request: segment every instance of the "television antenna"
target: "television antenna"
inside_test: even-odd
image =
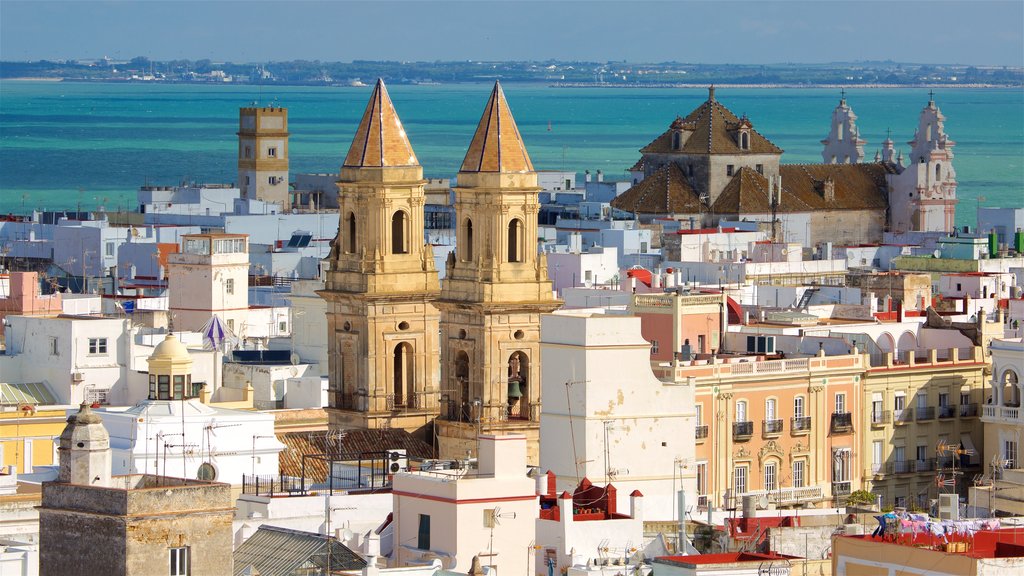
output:
[[[940,440],[936,447],[936,452],[939,457],[949,457],[950,465],[948,471],[943,466],[937,466],[938,472],[935,480],[937,489],[941,493],[956,493],[957,483],[958,476],[963,476],[963,471],[956,469],[961,456],[970,456],[975,454],[974,450],[964,448],[960,445],[948,444],[944,440]],[[949,492],[943,490],[947,488],[952,488]]]

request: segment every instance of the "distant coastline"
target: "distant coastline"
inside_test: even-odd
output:
[[[812,84],[790,83],[714,83],[716,87],[729,88],[756,89],[760,88],[771,89],[843,88],[867,89],[872,88],[894,89],[903,88],[912,89],[931,88],[981,89],[996,88],[1020,89],[1022,85],[976,83],[931,83],[909,84],[863,83],[834,83]],[[552,88],[649,88],[684,89],[707,88],[709,83],[633,83],[629,84],[615,83],[581,82],[573,83],[561,82],[547,85]]]

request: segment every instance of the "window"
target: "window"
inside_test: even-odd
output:
[[[881,422],[883,417],[882,415],[884,411],[883,408],[883,401],[880,394],[873,398],[871,411],[872,415],[872,422]]]
[[[184,398],[185,388],[185,375],[175,375],[173,378],[173,399],[180,400]]]
[[[659,344],[657,340],[652,340],[651,343],[651,354],[653,355],[658,354],[659,350]]]
[[[1012,469],[1017,468],[1019,464],[1018,455],[1018,445],[1016,441],[1004,441],[1003,453],[1004,467]]]
[[[107,354],[107,338],[90,338],[88,341],[89,350],[89,354]]]
[[[803,418],[805,409],[805,400],[803,396],[798,396],[794,398],[794,418]]]
[[[835,413],[840,414],[847,412],[845,404],[845,393],[837,393],[835,396]]]
[[[392,254],[404,254],[408,253],[408,249],[406,241],[406,215],[404,211],[399,210],[394,213],[392,217],[391,226]]]
[[[157,399],[157,380],[156,375],[150,373],[149,378],[149,394],[148,399],[153,400]]]
[[[732,176],[734,172],[734,165],[730,164],[726,166],[727,170],[727,176]]]
[[[792,484],[794,488],[801,488],[805,486],[805,475],[806,461],[802,459],[798,459],[792,462]]]
[[[741,400],[736,402],[736,416],[735,420],[738,422],[743,422],[747,421],[747,402],[745,401]]]
[[[777,464],[774,462],[767,462],[764,467],[764,489],[769,491],[778,490],[777,477]]]
[[[417,548],[421,550],[430,550],[430,516],[425,514],[419,514],[419,520],[418,531]]]
[[[245,183],[246,185],[250,185],[251,183],[251,177],[248,175],[246,175],[245,178]]]
[[[906,398],[905,393],[897,393],[894,398],[894,418],[899,418],[903,411],[906,407]]]
[[[748,467],[745,465],[741,466],[736,466],[734,469],[734,476],[733,481],[734,495],[739,495],[747,492],[747,487]]]
[[[875,440],[872,444],[872,473],[878,473],[882,471],[884,461],[883,442],[882,440]]]
[[[508,226],[508,261],[514,263],[523,261],[523,222],[519,219],[513,219]]]
[[[965,406],[971,403],[970,398],[970,391],[962,391],[960,394],[960,402],[961,406]]]
[[[267,156],[273,158],[277,156],[277,151],[276,147],[271,147],[267,149]]]
[[[679,150],[681,147],[681,134],[678,132],[674,132],[672,135],[672,150]]]
[[[926,408],[928,399],[927,394],[919,392],[916,396],[916,402],[918,408]]]
[[[170,380],[169,376],[165,375],[159,375],[158,378],[158,389],[157,400],[170,400]]]
[[[755,168],[758,173],[763,175],[764,171],[764,167],[763,164],[756,164]]]
[[[895,446],[893,454],[893,459],[897,464],[902,463],[906,461],[906,451],[904,446]]]
[[[961,283],[957,283],[956,286],[956,291],[962,291],[962,285]]]
[[[234,278],[229,278],[225,280],[224,287],[226,295],[234,295]]]
[[[698,495],[705,495],[707,492],[707,462],[701,462],[696,464],[696,489]]]
[[[350,212],[347,219],[348,225],[348,241],[345,250],[348,253],[355,253],[356,249],[356,218],[354,213]]]
[[[776,420],[776,399],[768,399],[765,403],[765,420]]]
[[[833,450],[833,482],[848,482],[850,477],[851,453],[850,448],[842,448]]]
[[[928,447],[925,445],[918,445],[916,448],[916,461],[923,462],[927,460]]]
[[[234,331],[235,324],[233,319],[227,319],[227,324],[229,331]]]
[[[85,397],[85,401],[90,404],[96,404],[105,405],[109,404],[108,399],[109,390],[91,388],[87,390]]]
[[[743,150],[749,150],[749,134],[746,132],[742,132],[740,139],[740,145]]]
[[[279,332],[287,332],[288,328],[287,323],[286,321],[282,321],[280,322],[279,323]]]
[[[894,500],[894,506],[900,508],[906,508],[906,496],[896,496]]]
[[[190,556],[188,547],[181,547],[179,548],[171,548],[169,551],[169,572],[170,576],[186,576],[190,574]]]
[[[466,219],[464,226],[465,243],[465,247],[463,252],[465,261],[473,261],[473,224],[470,219]]]
[[[105,252],[106,256],[115,256],[115,242],[105,242]]]
[[[50,355],[54,356],[58,356],[59,354],[58,341],[58,337],[50,337],[49,341],[50,347]]]
[[[703,408],[703,404],[695,404],[695,411],[696,415],[695,424],[698,426],[702,425],[703,420],[702,416]]]
[[[278,178],[274,176],[270,176],[269,178],[268,176],[268,184],[272,185],[276,185],[278,182]]]
[[[939,407],[949,407],[949,393],[940,393],[938,397],[938,403]]]
[[[250,146],[245,146],[244,149],[244,154],[243,154],[245,159],[250,159],[252,155],[252,151]]]

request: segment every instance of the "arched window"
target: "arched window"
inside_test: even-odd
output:
[[[773,491],[778,489],[778,463],[773,460],[764,463],[764,489],[768,491]]]
[[[678,132],[673,132],[672,137],[672,150],[681,150],[681,134]]]
[[[392,244],[392,254],[404,254],[408,253],[407,239],[406,236],[407,218],[404,211],[399,210],[393,214],[391,226]]]
[[[508,226],[508,262],[523,262],[522,246],[523,224],[521,219],[513,219]]]
[[[841,123],[837,125],[837,140],[841,142],[844,138],[844,124]]]
[[[1001,375],[1002,395],[1003,405],[1009,407],[1019,407],[1021,402],[1021,398],[1019,380],[1017,373],[1012,370],[1008,369]]]
[[[736,413],[735,422],[744,422],[748,421],[747,414],[747,402],[744,400],[740,400],[736,402]]]
[[[394,349],[393,364],[393,402],[389,408],[397,407],[412,406],[409,402],[413,401],[414,379],[413,350],[409,343],[399,343]]]
[[[464,261],[472,261],[474,257],[473,255],[474,249],[473,226],[471,219],[466,218],[464,225],[464,234],[465,246],[463,250],[463,257]]]
[[[347,219],[347,241],[344,247],[347,253],[356,253],[356,218],[353,212],[349,212]]]
[[[472,415],[472,401],[469,377],[470,360],[468,355],[465,351],[461,350],[455,354],[454,372],[458,393],[459,391],[458,418],[461,421],[471,421]]]
[[[936,181],[941,180],[941,165],[940,163],[936,163],[935,168],[935,179]]]
[[[926,128],[925,140],[927,141],[931,141],[932,139],[932,125],[933,124],[929,123]]]
[[[745,150],[749,150],[749,134],[746,132],[741,132],[740,139],[741,149]]]
[[[507,398],[510,418],[530,419],[529,406],[529,361],[527,355],[520,350],[510,355],[507,368]]]
[[[765,421],[771,421],[775,420],[777,416],[776,405],[776,401],[773,397],[765,401]]]

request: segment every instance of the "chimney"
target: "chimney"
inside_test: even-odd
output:
[[[603,171],[599,169],[597,172],[596,179],[597,177],[597,182],[603,182]]]
[[[505,478],[520,477],[526,466],[526,436],[521,434],[499,435],[485,434],[479,436],[478,470],[481,476],[492,476],[496,478]]]
[[[638,490],[634,490],[630,495],[630,516],[635,520],[643,521],[643,494]]]
[[[564,524],[571,524],[574,520],[574,508],[572,496],[568,491],[563,491],[558,498],[558,503],[560,515],[560,521]]]
[[[591,182],[591,174],[589,170],[586,170],[585,173],[585,182],[587,183]]]

